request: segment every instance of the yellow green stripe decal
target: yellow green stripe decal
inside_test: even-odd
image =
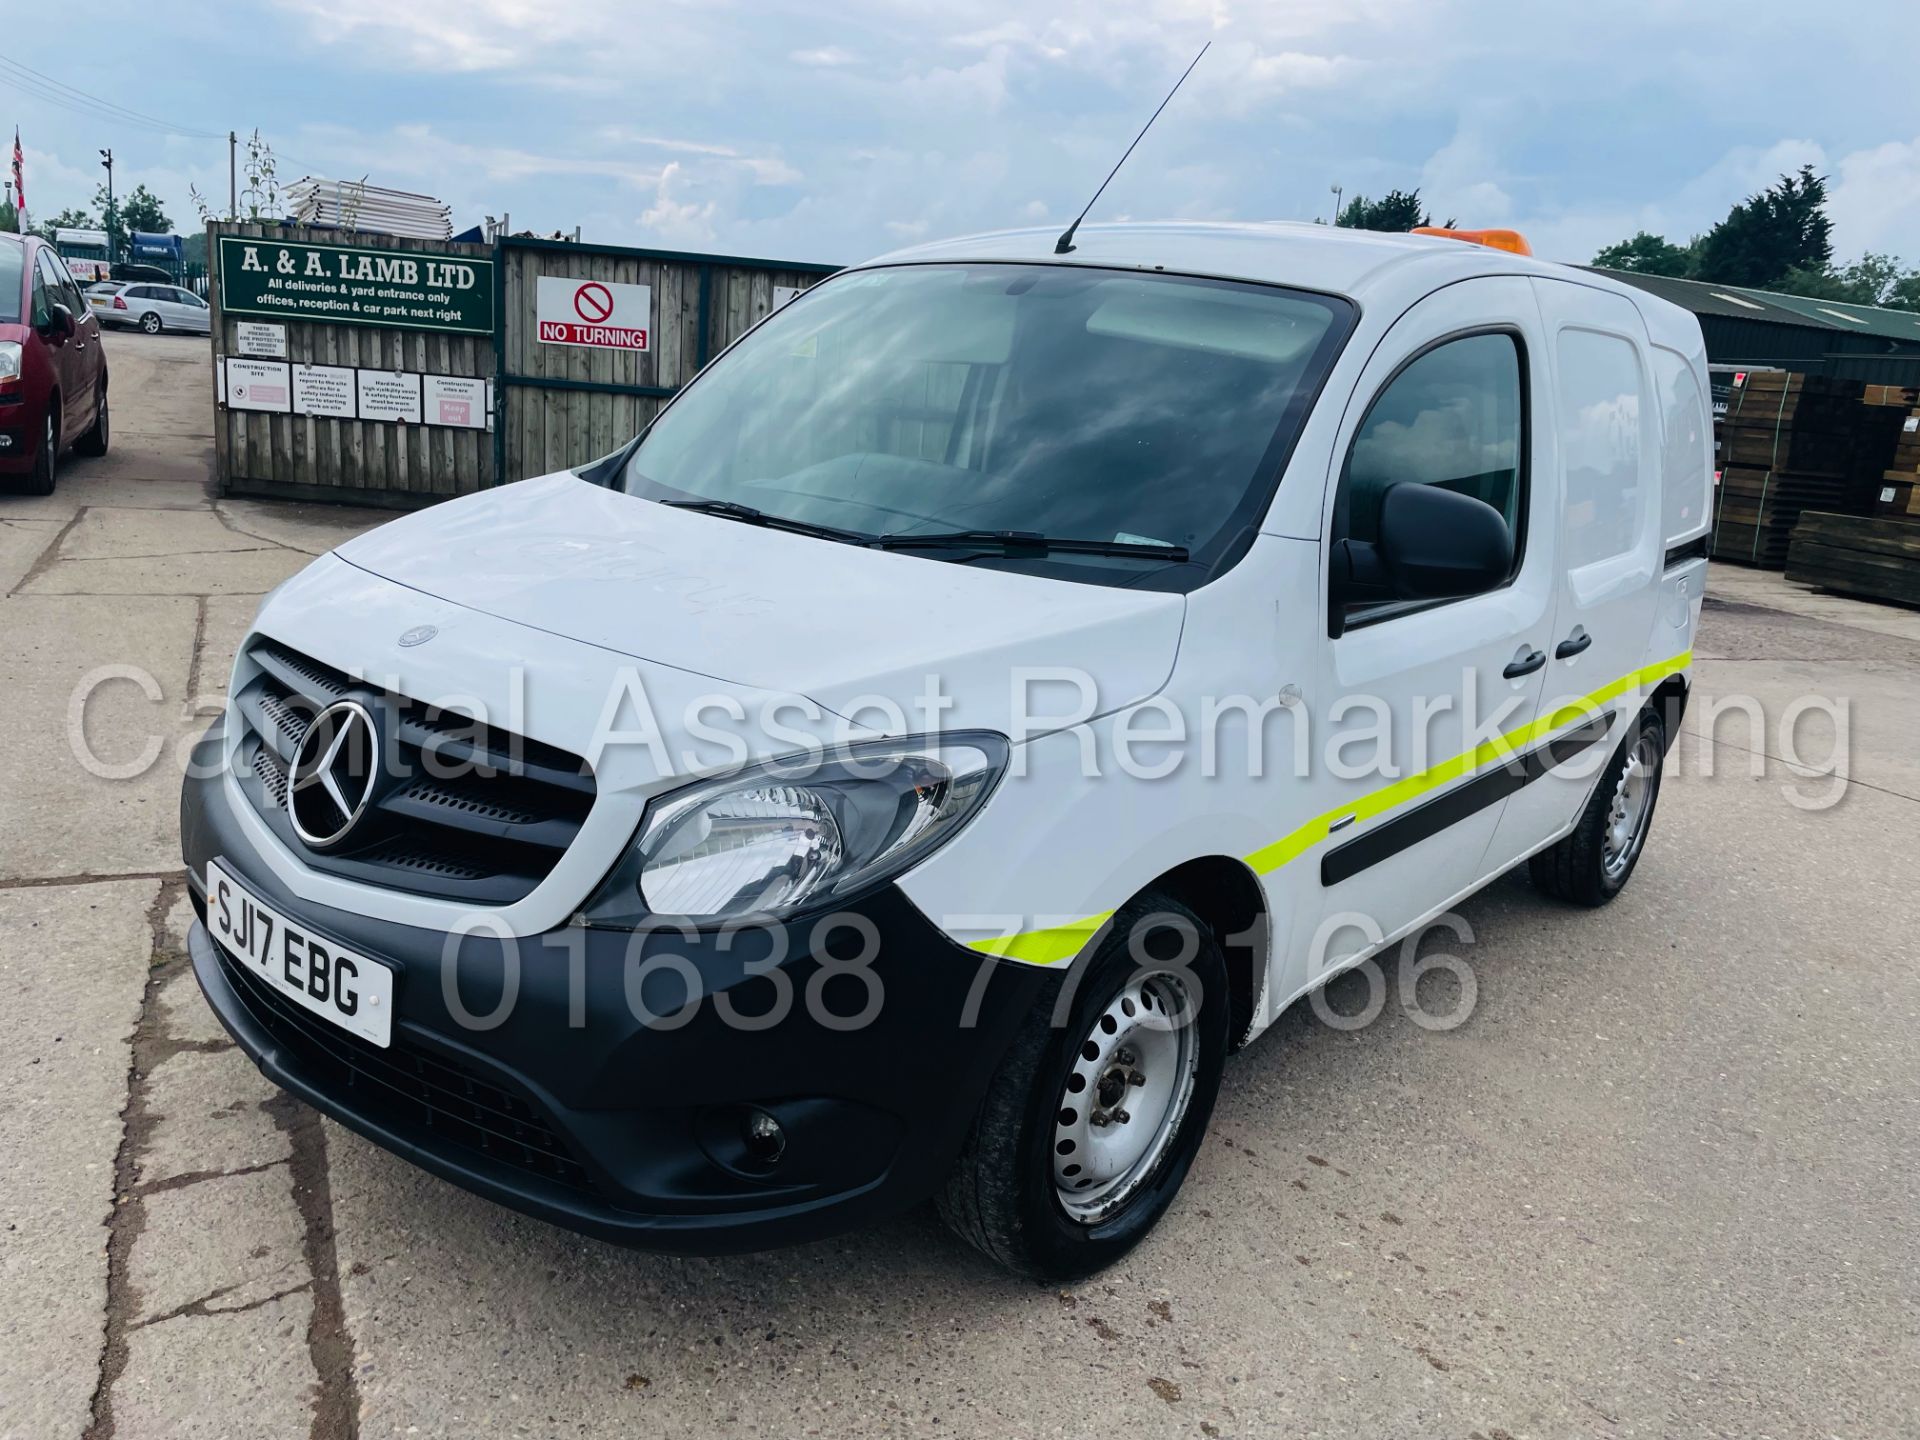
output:
[[[1593,716],[1603,705],[1631,691],[1642,691],[1687,668],[1693,655],[1689,651],[1628,674],[1533,721],[1381,789],[1312,818],[1284,836],[1243,858],[1257,874],[1269,874],[1329,838],[1332,823],[1352,815],[1363,822],[1417,799],[1439,787],[1496,763],[1503,763],[1534,743]],[[968,942],[977,952],[1037,965],[1051,965],[1074,959],[1114,912],[1108,911],[1058,926]]]
[[[1079,954],[1096,931],[1110,919],[1112,911],[1071,922],[1067,925],[968,942],[970,948],[983,953],[1036,965],[1051,965],[1072,959]]]

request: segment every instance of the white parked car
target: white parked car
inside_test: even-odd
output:
[[[1168,1210],[1201,1143],[1228,1056],[1333,975],[1410,936],[1516,865],[1553,897],[1595,907],[1618,894],[1642,858],[1687,688],[1704,574],[1711,448],[1705,349],[1694,317],[1641,291],[1482,243],[1316,226],[1120,225],[988,236],[909,250],[838,273],[777,310],[711,364],[628,446],[594,466],[466,496],[353,539],[269,596],[233,667],[229,708],[200,744],[181,810],[199,984],[242,1048],[278,1083],[408,1159],[504,1203],[621,1243],[698,1251],[745,1249],[824,1234],[934,1198],[962,1236],[1015,1270],[1068,1278],[1113,1262]]]
[[[169,331],[210,334],[210,308],[205,300],[183,287],[151,282],[110,282],[89,287],[87,299],[95,315],[105,325],[140,329],[149,335]]]

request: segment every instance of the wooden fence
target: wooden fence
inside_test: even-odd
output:
[[[839,267],[678,252],[592,246],[515,237],[501,245],[504,292],[500,385],[499,473],[509,481],[575,467],[609,453],[646,427],[665,402],[712,358],[774,309],[777,289],[805,289]],[[537,281],[544,276],[574,282],[648,286],[652,326],[645,351],[583,347],[542,342],[536,320]]]
[[[410,508],[493,484],[495,451],[486,427],[454,428],[335,416],[242,409],[227,403],[224,381],[216,384],[215,440],[217,473],[222,493]],[[330,229],[280,225],[217,223],[209,226],[210,302],[216,367],[243,354],[241,325],[285,325],[285,362],[290,366],[334,367],[483,380],[493,377],[496,355],[495,336],[295,318],[264,320],[257,311],[238,315],[224,312],[219,260],[221,236],[333,247],[356,238],[385,250],[410,252],[433,258],[492,260],[494,247],[408,240],[383,236],[349,237]]]
[[[703,366],[789,296],[834,272],[833,266],[517,238],[481,245],[412,241],[304,227],[217,223],[209,227],[215,362],[221,369],[215,428],[218,475],[222,492],[404,508],[586,463],[615,449],[646,426],[669,398]],[[244,257],[241,239],[260,240],[269,262],[289,248],[317,267],[359,247],[387,253],[402,251],[469,268],[490,282],[490,334],[410,327],[404,322],[268,317],[267,330],[283,324],[288,384],[315,373],[301,367],[337,367],[332,375],[366,371],[486,382],[492,408],[484,424],[440,425],[429,407],[423,423],[306,413],[292,396],[284,413],[242,408],[258,401],[226,393],[244,338],[262,329],[258,275],[232,275],[232,289],[250,303],[242,314],[223,311],[221,256]],[[573,284],[647,287],[646,347],[607,348],[542,341],[536,304],[542,277]],[[297,290],[304,266],[281,258],[285,286]],[[244,360],[238,373],[259,374]]]

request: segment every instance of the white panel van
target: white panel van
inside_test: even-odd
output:
[[[1642,861],[1688,681],[1704,572],[1711,448],[1704,347],[1694,319],[1652,296],[1493,245],[1300,225],[1089,226],[1062,255],[1050,230],[991,235],[904,251],[834,275],[774,312],[703,371],[632,443],[596,465],[482,493],[395,521],[318,560],[264,604],[183,798],[183,846],[200,912],[192,958],[211,1006],[268,1076],[342,1122],[437,1173],[522,1210],[621,1243],[694,1251],[750,1248],[825,1234],[933,1198],[961,1235],[1018,1271],[1072,1277],[1114,1261],[1167,1212],[1201,1141],[1228,1056],[1333,975],[1420,931],[1487,882],[1524,863],[1544,892],[1581,906],[1612,900]]]

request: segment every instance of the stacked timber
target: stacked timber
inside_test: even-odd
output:
[[[1785,563],[1794,525],[1807,510],[1864,515],[1873,503],[1872,487],[1890,452],[1903,414],[1891,405],[1867,405],[1861,382],[1782,371],[1761,371],[1739,376],[1720,427],[1720,461],[1712,546],[1713,556],[1776,569]]]
[[[1920,606],[1920,520],[1808,512],[1801,516],[1793,532],[1785,573],[1788,579],[1854,595]]]
[[[1902,426],[1888,465],[1881,473],[1873,509],[1876,515],[1920,518],[1920,400],[1916,400],[1902,418]]]
[[[1909,412],[1920,405],[1920,387],[1879,384],[1867,384],[1863,397],[1863,403],[1879,406],[1888,406]]]

